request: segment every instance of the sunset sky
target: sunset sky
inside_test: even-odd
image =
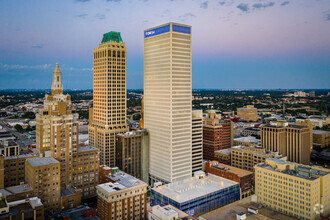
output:
[[[272,0],[268,1],[258,0],[223,0],[217,1],[187,0],[66,0],[35,0],[11,1],[0,1],[0,89],[50,89],[52,76],[56,61],[60,63],[65,89],[92,89],[93,49],[98,47],[104,33],[111,31],[119,31],[126,44],[128,52],[127,67],[127,89],[143,89],[143,30],[171,21],[191,25],[192,29],[192,68],[193,88],[218,89],[262,89],[267,88],[330,89],[330,0]]]

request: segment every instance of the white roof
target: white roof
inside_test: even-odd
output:
[[[184,202],[189,201],[198,197],[204,196],[222,189],[239,184],[239,183],[220,177],[210,174],[204,178],[200,179],[192,177],[191,178],[187,178],[183,180],[164,185],[152,189],[157,192],[164,195],[169,198],[180,203]]]
[[[51,164],[56,164],[60,162],[55,159],[51,157],[38,157],[36,158],[30,158],[26,160],[27,162],[31,164],[31,166],[35,167],[48,165]]]

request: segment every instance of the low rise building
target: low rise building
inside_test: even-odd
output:
[[[70,188],[66,188],[68,189],[61,190],[61,210],[73,208],[78,206],[81,205],[82,191],[82,189]]]
[[[298,219],[318,219],[322,216],[329,216],[330,212],[330,190],[329,186],[330,178],[330,170],[322,168],[318,168],[294,163],[272,158],[268,158],[263,164],[259,164],[255,166],[255,192],[257,196],[257,202],[277,211],[297,218]]]
[[[240,146],[238,145],[247,146],[257,146],[255,145],[260,146],[261,144],[261,140],[256,138],[257,137],[249,136],[247,137],[243,137],[235,138],[234,141],[234,146]]]
[[[248,171],[231,166],[224,164],[222,164],[216,161],[211,161],[206,163],[206,173],[208,173],[228,179],[239,183],[241,192],[240,191],[241,197],[242,198],[244,198],[251,195],[253,186],[253,172]]]
[[[44,220],[44,207],[40,199],[36,197],[21,200],[13,202],[8,202],[2,197],[0,200],[0,219],[7,219],[5,220],[12,219],[27,219],[40,220]]]
[[[120,168],[116,167],[111,168],[106,165],[100,165],[99,168],[99,184],[101,184],[105,183],[110,182],[109,177],[110,176],[113,174],[118,172]]]
[[[169,204],[191,215],[198,216],[218,208],[236,201],[240,199],[240,194],[239,183],[217,176],[210,174],[207,177],[203,171],[198,171],[194,173],[194,177],[189,178],[163,185],[159,182],[154,184],[154,186],[151,190],[151,206],[157,205],[164,206]]]
[[[248,127],[250,128],[245,128],[242,132],[241,134],[244,136],[253,136],[251,135],[256,136],[260,136],[261,134],[261,132],[259,127]]]
[[[281,154],[280,156],[278,152],[272,152],[265,149],[259,146],[235,146],[231,148],[231,165],[238,168],[243,169],[250,171],[253,171],[254,166],[259,163],[263,163],[267,158],[281,158]]]
[[[313,147],[324,148],[329,147],[330,145],[330,133],[329,131],[317,130],[313,130]]]
[[[0,189],[0,193],[4,196],[8,202],[11,202],[28,198],[33,197],[34,195],[33,191],[30,185],[26,184],[21,184],[23,185],[19,185],[6,188],[2,189]]]
[[[18,144],[15,141],[11,140],[2,140],[4,141],[0,141],[0,155],[2,155],[6,157],[11,156],[19,155],[19,148]]]
[[[6,157],[4,158],[5,168],[4,179],[4,183],[5,187],[7,187],[19,185],[25,182],[25,163],[26,159],[40,157],[36,154],[25,154],[23,155],[18,155]]]
[[[103,220],[114,219],[146,219],[147,207],[147,191],[148,185],[140,180],[132,176],[121,171],[112,174],[109,178],[111,182],[100,184],[96,187],[97,189],[97,197],[98,217]]]
[[[30,158],[26,160],[25,181],[31,186],[33,190],[34,196],[39,197],[44,205],[45,211],[53,210],[58,211],[60,208],[60,162],[51,157],[39,157],[37,158]]]
[[[215,160],[221,163],[229,165],[231,164],[231,148],[229,148],[227,149],[219,150],[214,152],[214,154]]]
[[[171,205],[166,205],[162,207],[158,205],[154,205],[156,206],[153,206],[151,211],[148,211],[148,220],[174,220],[172,219],[179,220],[197,220],[199,219],[186,213],[182,211]]]

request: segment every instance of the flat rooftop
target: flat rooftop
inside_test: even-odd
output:
[[[214,168],[235,174],[240,177],[248,176],[249,175],[253,175],[253,172],[252,172],[235,167],[220,163],[219,163],[215,165],[211,165],[212,168]]]
[[[32,189],[30,185],[28,184],[21,184],[23,185],[19,185],[6,188],[6,190],[14,194],[17,194],[27,192],[32,191]]]
[[[194,177],[184,179],[180,181],[174,182],[151,189],[179,203],[187,202],[196,198],[207,195],[220,190],[239,184],[239,183],[220,177],[210,174],[209,174],[202,179],[198,179]]]
[[[21,159],[30,157],[39,156],[36,154],[21,154],[23,155],[18,155],[6,157],[5,156],[4,160],[17,159]]]
[[[98,149],[94,147],[79,147],[78,150],[79,153],[91,151],[94,151]]]
[[[77,189],[73,188],[66,188],[68,189],[61,190],[61,196],[65,196],[74,195]]]
[[[330,133],[329,131],[317,130],[313,130],[313,134],[321,134],[319,135]]]
[[[31,164],[31,166],[36,167],[48,165],[55,164],[60,164],[58,163],[60,162],[55,159],[51,157],[39,157],[35,158],[30,158],[26,160],[27,162]]]
[[[245,137],[235,138],[234,141],[237,141],[249,143],[258,143],[260,142],[261,144],[261,140],[256,138],[257,137],[250,136]]]
[[[225,149],[214,151],[217,152],[225,154],[230,154],[231,152],[231,148],[227,148]]]
[[[126,173],[122,171],[119,171],[113,174],[108,175],[112,181],[114,181],[127,188],[131,187],[138,186],[146,184],[146,183]]]

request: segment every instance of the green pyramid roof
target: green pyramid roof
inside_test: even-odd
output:
[[[103,34],[103,38],[101,43],[112,42],[123,43],[123,41],[121,37],[120,32],[116,32],[113,31]]]

